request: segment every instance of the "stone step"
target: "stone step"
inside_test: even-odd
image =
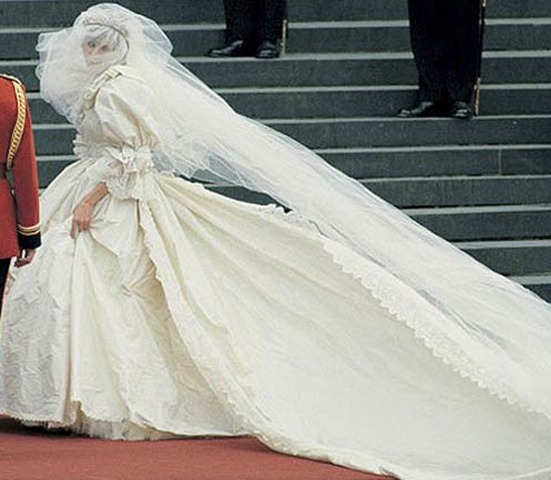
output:
[[[547,239],[551,241],[551,203],[540,205],[510,205],[427,208],[402,208],[403,211],[415,220],[440,236],[450,241],[459,242],[521,240]],[[212,190],[238,200],[261,204],[274,203],[272,199],[265,195],[234,186],[217,185],[208,187]]]
[[[290,24],[286,48],[287,53],[387,52],[410,51],[409,28],[407,19],[392,21],[318,22],[295,22]],[[487,23],[484,49],[487,51],[498,50],[544,50],[549,48],[548,38],[551,34],[551,18],[535,18],[533,19],[490,19]],[[224,37],[224,24],[171,24],[162,26],[174,45],[173,56],[203,56],[211,46],[222,44]],[[0,28],[0,59],[31,59],[37,56],[35,49],[39,33],[52,30],[39,27]]]
[[[511,145],[468,145],[464,146],[452,145],[407,147],[316,149],[318,153],[327,161],[350,176],[357,178],[425,177],[459,175],[528,175],[551,174],[551,145],[538,145],[515,144]]]
[[[491,240],[551,238],[551,205],[524,205],[520,206],[490,206],[408,209],[403,210],[417,221],[440,236],[452,241],[483,240]]]
[[[446,177],[381,179],[363,180],[362,183],[370,190],[394,205],[401,207],[426,207],[457,206],[494,205],[511,205],[539,203],[551,203],[551,175],[533,176],[521,175],[511,176],[496,175],[475,177],[461,176]]]
[[[456,245],[479,261],[497,272],[507,275],[529,275],[546,273],[551,272],[551,239],[539,240],[502,241],[462,242],[457,242]]]
[[[482,206],[529,205],[537,203],[551,204],[551,176],[497,176],[463,177],[406,178],[361,180],[361,183],[371,191],[395,206],[402,208],[409,208],[426,207],[431,208],[461,206]],[[228,186],[213,186],[215,190],[233,198],[258,203],[265,203],[265,196],[251,197],[251,192],[243,188]]]
[[[393,116],[399,107],[409,105],[415,102],[416,86],[390,86],[338,87],[288,87],[216,89],[238,112],[250,117],[281,119],[288,118],[381,117]],[[482,87],[480,105],[480,115],[545,114],[551,114],[551,84],[538,84],[486,85]],[[41,100],[38,93],[29,93],[29,99],[34,123],[62,123],[66,121],[53,108]]]
[[[262,118],[311,118],[316,117],[393,116],[399,107],[413,104],[418,87],[411,85],[403,86],[309,87],[294,87],[219,89],[220,94],[239,112],[251,117]],[[480,101],[480,115],[543,114],[551,113],[551,84],[495,84],[482,86]]]
[[[542,139],[546,139],[551,129],[551,115],[543,116],[511,116],[479,117],[468,122],[449,119],[424,119],[374,118],[296,119],[265,120],[264,123],[294,138],[311,148],[351,148],[444,145],[495,145],[516,143],[539,144]],[[42,155],[66,155],[72,151],[72,140],[75,132],[69,124],[43,124],[35,126],[35,136],[37,151]]]
[[[40,188],[46,188],[64,168],[72,163],[77,159],[71,155],[57,155],[53,156],[41,155],[43,156],[37,155],[37,162],[39,185]]]
[[[223,61],[200,57],[182,58],[188,67],[208,84],[215,87],[286,86],[396,85],[413,84],[418,76],[412,56],[409,52],[381,53],[319,54],[291,54],[272,62],[262,62],[255,59],[228,59]],[[482,72],[484,83],[489,84],[524,83],[545,83],[549,81],[549,72],[551,68],[551,50],[531,51],[485,52]]]
[[[394,85],[406,85],[414,83],[417,77],[417,73],[411,54],[407,52],[385,53],[315,54],[291,54],[272,61],[261,61],[255,58],[214,59],[205,57],[186,57],[180,58],[196,75],[212,87],[220,88],[241,87],[359,86]],[[484,52],[483,80],[485,84],[505,84],[512,83],[521,84],[548,83],[551,69],[551,51],[526,51]],[[25,83],[29,91],[37,91],[39,87],[35,72],[37,60],[0,61],[0,71],[17,76]]]
[[[462,145],[490,145],[520,143],[540,143],[542,139],[546,139],[551,128],[551,116],[492,116],[479,117],[469,122],[446,119],[420,119],[378,118],[291,119],[263,120],[266,124],[298,140],[311,148],[342,148],[412,146],[451,144]]]
[[[354,149],[350,148],[334,149],[318,149],[317,153],[338,169],[355,178],[384,178],[445,176],[460,175],[464,176],[497,175],[534,175],[551,174],[551,145],[521,145],[471,146],[461,146],[449,145],[434,147],[389,147]],[[54,155],[52,156],[38,156],[38,164],[41,187],[47,186],[63,168],[76,159],[70,155]]]
[[[320,21],[385,20],[407,18],[407,3],[402,0],[342,0],[338,2],[323,0],[303,0],[299,2],[289,2],[289,18],[291,22]],[[87,0],[25,0],[21,1],[0,1],[0,25],[28,27],[29,26],[64,26],[72,24],[75,18],[81,11],[98,2]],[[222,4],[219,0],[204,0],[200,2],[193,0],[158,0],[154,2],[147,0],[119,0],[119,3],[154,19],[159,23],[222,23],[224,19]],[[488,18],[526,18],[551,16],[551,8],[548,0],[525,0],[521,2],[513,0],[503,0],[488,5],[487,12]]]
[[[323,0],[305,0],[290,5],[290,18],[302,21],[314,21],[325,20],[329,21],[348,20],[402,19],[407,18],[407,2],[400,0],[371,0],[367,2],[363,0],[343,0],[339,2],[327,2]],[[503,0],[488,5],[486,14],[488,18],[512,18],[545,17],[550,16],[551,6],[547,0],[526,0],[522,2],[516,2],[512,0]]]
[[[511,279],[521,284],[538,295],[546,301],[551,302],[551,276],[547,275],[543,275],[539,276],[519,276],[511,277]]]
[[[385,52],[410,51],[409,22],[404,20],[372,21],[368,20],[352,22],[316,22],[290,23],[286,49],[290,53],[362,52]],[[551,18],[502,18],[487,20],[484,41],[484,51],[503,50],[544,50],[549,49],[549,37],[551,33]],[[200,50],[196,51],[201,54]]]
[[[484,205],[512,205],[542,203],[551,203],[551,175],[518,175],[512,176],[495,175],[473,177],[469,176],[365,179],[361,181],[368,189],[396,206],[409,208],[416,207],[469,206]],[[72,162],[73,157],[59,157],[54,161],[49,157],[39,159],[39,173],[42,187],[47,186],[63,168]],[[224,187],[221,192],[237,192],[228,195],[244,199],[248,194],[247,190],[239,193],[236,188]]]
[[[404,212],[436,234],[450,241],[513,240],[547,238],[551,238],[551,203],[542,205],[513,205],[425,208],[402,208]],[[265,204],[274,202],[268,196],[236,187],[223,185],[210,187],[215,191],[236,199],[254,203]]]

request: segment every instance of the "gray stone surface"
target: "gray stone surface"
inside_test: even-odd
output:
[[[551,130],[551,116],[541,116],[525,117],[519,116],[499,117],[481,117],[469,122],[465,122],[448,119],[422,119],[416,120],[392,118],[386,119],[362,118],[342,119],[283,120],[266,122],[271,126],[313,148],[385,146],[410,146],[455,144],[462,145],[479,145],[517,143],[540,143]]]
[[[509,175],[526,173],[545,174],[551,173],[551,150],[545,149],[529,149],[524,151],[515,152],[512,150],[504,150],[501,155],[501,164],[503,174]]]
[[[263,119],[312,118],[388,117],[393,116],[400,107],[414,102],[416,88],[411,85],[390,87],[296,87],[219,89],[220,94],[240,113],[251,117]],[[482,115],[490,115],[551,114],[551,84],[537,88],[523,84],[507,87],[492,85],[484,86],[481,95],[482,106],[481,111]],[[63,123],[64,119],[47,104],[38,98],[38,94],[31,94],[30,103],[33,119],[38,123]]]
[[[430,209],[406,209],[405,211],[420,223],[444,238],[455,241],[478,240],[490,240],[547,238],[551,237],[551,205],[520,205],[516,206],[476,207],[465,207]]]
[[[404,52],[392,53],[317,54],[295,54],[271,61],[263,61],[253,58],[215,60],[205,57],[187,57],[182,59],[185,64],[211,87],[218,88],[243,87],[280,87],[291,86],[295,87],[326,86],[371,86],[410,85],[414,83],[417,75],[414,63],[410,54]],[[484,84],[521,84],[550,83],[548,73],[551,69],[551,52],[511,52],[488,52],[484,62]],[[39,87],[35,74],[36,61],[19,61],[0,61],[0,70],[20,77],[26,84],[29,91],[37,91]]]
[[[389,21],[321,22],[295,22],[290,24],[287,45],[287,53],[389,52],[410,52],[409,29],[407,20]],[[543,50],[547,49],[551,32],[551,25],[546,19],[522,20],[512,19],[488,20],[485,44],[485,51],[504,50]],[[222,42],[224,37],[224,23],[214,24],[162,25],[175,47],[173,54],[177,56],[203,56],[209,48]],[[39,32],[51,30],[45,27],[25,28],[0,28],[0,59],[26,59],[36,57],[35,46]]]
[[[497,176],[465,177],[401,178],[392,180],[384,179],[363,181],[364,185],[372,191],[395,205],[402,207],[410,207],[421,206],[426,207],[455,206],[498,205],[512,205],[538,203],[551,203],[551,176],[524,176],[506,177],[498,174]]]
[[[548,274],[551,270],[551,240],[543,239],[545,240],[478,242],[458,242],[457,246],[478,260],[493,269],[509,275],[521,275]]]
[[[545,275],[539,276],[519,276],[511,277],[513,280],[519,283],[535,293],[547,301],[551,303],[551,276]]]
[[[504,170],[504,166],[514,167],[514,174],[528,175],[533,174],[551,174],[551,164],[549,160],[551,145],[543,146],[518,145],[512,146],[465,146],[461,147],[445,145],[436,148],[421,147],[371,148],[355,149],[351,148],[335,149],[318,149],[317,153],[338,169],[355,178],[364,179],[380,178],[389,179],[408,177],[418,177],[426,179],[432,177],[462,175],[475,176],[484,175],[491,176],[507,174]],[[39,157],[39,169],[41,173],[41,185],[46,186],[62,168],[72,161],[74,157],[64,155]],[[505,157],[511,154],[512,166],[505,162]]]
[[[403,19],[407,18],[406,2],[399,0],[343,0],[337,2],[326,2],[322,0],[303,0],[289,3],[289,18],[293,21],[305,22],[312,21],[388,20]],[[37,26],[65,26],[71,24],[80,11],[98,2],[87,0],[27,0],[25,1],[8,1],[0,2],[0,26],[20,27]],[[204,23],[223,22],[222,4],[219,0],[187,1],[158,0],[154,2],[147,0],[118,0],[120,4],[127,6],[138,12],[151,17],[160,23]],[[488,7],[488,17],[493,18],[520,18],[547,17],[549,13],[549,0],[525,0],[521,2],[514,0],[501,0]]]
[[[551,129],[551,116],[527,117],[481,117],[470,122],[466,122],[447,119],[426,119],[417,121],[408,119],[387,118],[383,119],[363,118],[341,119],[274,120],[265,122],[270,126],[286,134],[312,148],[381,147],[436,145],[456,144],[461,145],[472,145],[505,144],[514,140],[527,144],[540,142]],[[45,124],[36,126],[35,137],[38,151],[47,155],[71,153],[74,131],[69,125]]]

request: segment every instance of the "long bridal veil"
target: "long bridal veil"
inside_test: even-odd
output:
[[[191,178],[227,182],[267,194],[313,224],[323,235],[346,245],[378,265],[403,286],[398,290],[387,288],[384,281],[372,281],[372,293],[401,320],[410,326],[432,352],[460,374],[492,393],[527,410],[539,412],[551,419],[551,306],[529,291],[484,267],[449,243],[430,232],[353,180],[326,163],[312,151],[286,136],[238,114],[222,99],[171,56],[171,44],[156,23],[115,4],[100,4],[81,14],[71,29],[41,35],[38,48],[41,58],[38,74],[45,97],[61,114],[76,122],[80,108],[78,94],[99,73],[87,64],[80,48],[92,29],[104,29],[112,45],[102,69],[121,61],[137,70],[154,93],[156,101],[150,116],[160,127],[160,144],[154,155],[157,166]]]

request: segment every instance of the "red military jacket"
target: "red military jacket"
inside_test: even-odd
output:
[[[41,242],[40,236],[38,182],[31,118],[23,85],[18,79],[4,75],[0,75],[0,259],[10,258],[18,255],[21,249],[37,248]],[[8,178],[10,175],[12,180],[11,185]]]

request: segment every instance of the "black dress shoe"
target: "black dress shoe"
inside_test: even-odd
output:
[[[467,120],[472,118],[474,114],[473,110],[470,105],[465,102],[461,101],[457,101],[453,103],[453,104],[450,110],[450,117],[458,119],[463,119]]]
[[[255,56],[260,59],[268,59],[275,58],[279,57],[280,53],[279,49],[277,45],[269,41],[263,41],[260,45]]]
[[[429,117],[433,117],[442,116],[443,113],[441,105],[435,102],[426,101],[422,101],[411,107],[403,108],[398,111],[397,116],[401,118],[410,118]]]
[[[208,51],[207,55],[211,57],[217,57],[215,58],[226,57],[234,57],[251,56],[253,52],[247,46],[243,40],[236,40],[223,46],[218,48],[213,48]]]

